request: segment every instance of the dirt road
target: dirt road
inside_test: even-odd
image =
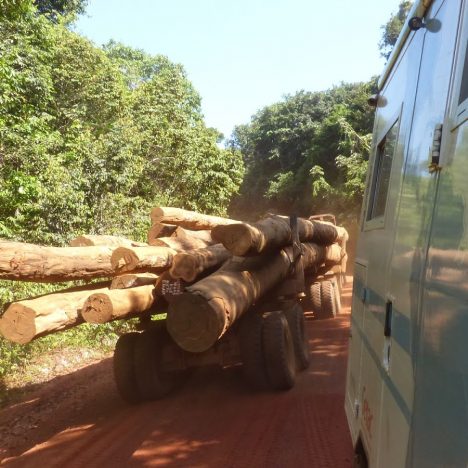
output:
[[[111,359],[106,360],[66,376],[60,377],[35,390],[22,402],[0,411],[0,457],[2,466],[39,467],[118,467],[123,466],[202,467],[282,467],[326,467],[335,468],[351,466],[352,448],[343,408],[349,318],[350,286],[344,292],[344,314],[333,320],[308,320],[309,339],[312,355],[310,369],[300,374],[295,389],[285,393],[253,393],[245,387],[238,369],[224,370],[211,369],[195,372],[182,390],[164,400],[130,407],[120,401],[113,384]]]

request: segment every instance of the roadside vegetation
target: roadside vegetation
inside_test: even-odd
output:
[[[161,55],[154,56],[114,41],[99,47],[73,31],[73,21],[86,10],[86,0],[12,0],[0,3],[0,238],[49,245],[65,246],[70,239],[84,233],[120,235],[144,242],[149,225],[150,207],[157,205],[177,206],[214,214],[253,218],[268,210],[306,215],[317,212],[335,212],[343,223],[352,224],[357,219],[363,191],[372,131],[373,112],[366,104],[367,97],[375,91],[375,77],[366,83],[342,84],[324,92],[301,91],[258,111],[249,124],[238,126],[222,149],[223,134],[206,126],[201,110],[201,98],[189,80],[182,66]],[[90,348],[110,349],[119,333],[131,324],[113,323],[102,326],[83,325],[75,329],[40,339],[25,346],[14,345],[0,338],[0,399],[4,396],[5,376],[21,368],[34,357],[51,349]],[[65,284],[53,285],[0,281],[0,311],[8,302],[64,288]],[[380,49],[386,55],[394,42],[410,3],[405,0],[385,27]]]

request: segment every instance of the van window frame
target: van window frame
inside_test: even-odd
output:
[[[363,230],[368,231],[376,229],[383,229],[385,226],[385,221],[388,209],[389,196],[394,168],[395,155],[398,147],[400,130],[401,114],[402,108],[399,108],[397,114],[392,117],[376,139],[372,152],[373,157],[372,162],[372,166],[370,170],[370,177],[368,185],[368,191],[366,199]],[[371,207],[375,202],[375,191],[380,165],[378,159],[379,148],[394,127],[396,132],[390,167],[389,180],[386,196],[385,206],[383,214],[377,217],[369,218]]]
[[[459,33],[458,44],[459,44],[458,51],[456,51],[456,58],[454,86],[454,91],[452,100],[453,104],[453,116],[451,128],[452,131],[465,122],[468,118],[468,94],[462,102],[459,102],[462,90],[463,78],[467,82],[465,83],[468,87],[468,26],[467,21],[464,21],[464,25],[462,29]],[[463,13],[460,15],[461,19],[468,14],[468,8],[465,3]]]

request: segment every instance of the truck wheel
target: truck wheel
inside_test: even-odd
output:
[[[319,282],[315,282],[313,283],[312,283],[309,289],[310,301],[312,306],[312,310],[316,316],[319,316],[321,311],[322,305],[321,287],[321,283]]]
[[[335,317],[336,313],[336,303],[335,292],[334,287],[332,281],[326,280],[321,282],[321,300],[322,304],[320,315],[321,318],[331,318]]]
[[[120,336],[115,347],[113,361],[113,366],[114,378],[118,392],[124,401],[134,404],[141,401],[141,397],[136,380],[134,364],[134,352],[136,340],[138,339],[139,333],[132,332]]]
[[[342,307],[341,302],[341,289],[339,285],[340,280],[335,277],[334,277],[332,281],[332,284],[334,289],[335,307],[336,311],[336,315],[340,315]]]
[[[169,373],[164,372],[161,368],[163,347],[167,342],[168,337],[167,332],[162,326],[154,329],[147,330],[140,334],[135,344],[134,359],[136,382],[142,398],[149,400],[159,399],[168,394],[172,389],[174,385],[174,377]]]
[[[251,387],[257,390],[265,390],[268,386],[268,382],[266,373],[262,339],[263,317],[257,313],[252,312],[248,312],[241,320],[239,326],[239,342],[241,357],[243,364],[243,373],[246,380]]]
[[[304,370],[308,368],[310,363],[309,348],[306,330],[304,313],[302,308],[297,302],[293,306],[285,310],[284,314],[288,322],[289,328],[293,339],[296,362],[298,370]]]
[[[274,390],[289,390],[294,386],[296,373],[296,367],[293,338],[286,319],[284,315],[281,311],[275,311],[267,314],[264,319],[263,328],[263,343],[266,371],[270,385]]]

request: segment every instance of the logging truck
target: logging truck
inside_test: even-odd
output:
[[[0,240],[0,278],[14,281],[59,282],[66,280],[85,280],[87,284],[7,304],[0,318],[0,335],[14,342],[24,344],[43,336],[86,323],[100,324],[119,319],[138,319],[140,330],[121,336],[117,342],[114,357],[115,382],[122,397],[130,402],[159,398],[171,391],[188,368],[211,364],[242,365],[247,380],[255,387],[285,390],[293,387],[296,371],[308,367],[308,353],[301,300],[304,295],[315,316],[333,317],[340,309],[339,290],[346,265],[347,230],[332,223],[326,215],[310,219],[269,215],[253,224],[169,207],[155,207],[151,213],[152,224],[146,244],[115,236],[82,235],[72,240],[69,247],[52,247]],[[100,282],[90,284],[88,280],[101,278]]]
[[[355,465],[361,467],[468,467],[468,190],[468,2],[464,0],[418,0],[413,6],[378,85],[378,93],[368,100],[376,109],[372,148],[355,263],[345,409],[356,453]]]
[[[223,245],[212,246],[210,250],[186,252],[175,258],[171,270],[163,273],[156,283],[155,294],[164,297],[163,309],[154,308],[140,318],[140,332],[127,333],[119,338],[114,352],[114,376],[119,393],[127,402],[134,403],[144,400],[161,398],[174,389],[183,379],[184,373],[190,368],[209,365],[232,366],[241,365],[248,384],[255,389],[287,390],[293,387],[297,372],[306,369],[309,363],[309,346],[306,336],[303,300],[317,317],[330,318],[339,313],[341,284],[344,279],[346,231],[327,223],[319,224],[315,220],[277,217],[267,218],[253,224],[241,223],[223,223],[212,226],[211,235]],[[195,282],[194,266],[202,262],[205,267],[222,253],[224,265],[214,272],[207,267],[204,275]],[[153,321],[150,316],[167,311],[167,317],[163,320]],[[329,245],[336,239],[337,231],[340,238],[340,244]],[[320,243],[300,242],[308,238]],[[284,241],[290,238],[292,242],[289,246]],[[227,249],[235,256],[226,255]]]

